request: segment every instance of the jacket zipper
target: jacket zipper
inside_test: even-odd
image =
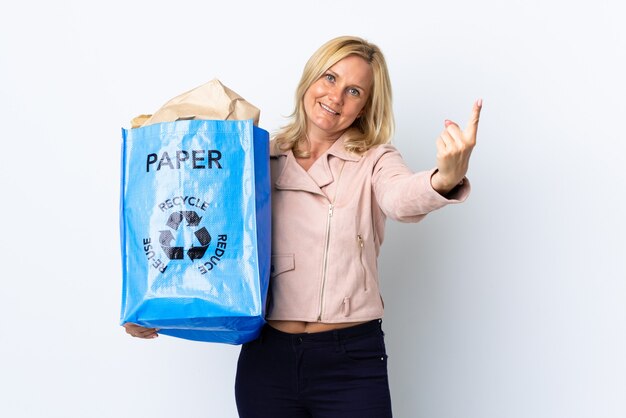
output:
[[[360,263],[363,275],[363,282],[364,290],[366,291],[368,290],[367,285],[367,280],[365,268],[363,262],[363,254],[364,242],[362,237],[360,233],[357,236],[359,244],[360,249],[359,258]]]
[[[339,181],[346,161],[343,161],[337,180],[334,197],[328,207],[327,221],[326,228],[326,237],[325,242],[323,262],[322,279],[322,284],[320,290],[320,302],[317,321],[321,322],[322,318],[322,314],[324,305],[324,293],[327,275],[328,261],[328,257],[330,237],[331,225],[331,219],[333,215],[334,207],[335,202],[337,197],[337,193],[339,186]]]
[[[317,320],[321,322],[321,318],[323,309],[323,299],[326,280],[328,260],[328,253],[330,237],[330,226],[331,220],[333,213],[334,203],[329,204],[327,220],[326,229],[326,236],[324,252],[323,265],[323,270],[322,285],[320,291],[320,307],[318,316]]]

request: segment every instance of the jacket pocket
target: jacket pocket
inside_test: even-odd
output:
[[[358,255],[359,259],[358,262],[359,262],[362,273],[362,282],[364,291],[368,291],[367,282],[367,276],[365,267],[363,259],[364,255],[363,253],[364,249],[364,241],[360,233],[357,236],[357,242],[359,247],[358,250]]]
[[[272,255],[271,258],[270,276],[274,277],[282,273],[296,269],[295,268],[295,258],[294,254],[283,254],[279,255]]]
[[[349,297],[345,297],[343,300],[342,304],[342,308],[341,310],[344,317],[348,317],[350,314],[350,299]]]

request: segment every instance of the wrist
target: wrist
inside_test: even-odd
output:
[[[444,196],[446,195],[455,188],[463,185],[464,181],[464,177],[460,181],[447,179],[437,170],[436,170],[431,177],[431,187],[440,194]]]

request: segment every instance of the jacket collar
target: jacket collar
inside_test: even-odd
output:
[[[329,164],[329,156],[332,155],[344,161],[359,161],[361,157],[346,150],[344,146],[344,136],[341,136],[327,151],[317,159],[308,171],[304,170],[295,159],[292,150],[282,151],[272,149],[272,156],[279,157],[286,157],[285,163],[281,172],[277,179],[275,184],[278,189],[301,190],[325,196],[321,188],[331,183],[335,180]]]

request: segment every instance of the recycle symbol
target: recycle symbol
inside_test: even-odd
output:
[[[197,227],[202,219],[195,211],[178,211],[170,214],[166,224],[170,229],[160,231],[159,240],[162,249],[167,257],[171,260],[180,260],[184,259],[185,247],[174,247],[169,244],[175,239],[172,230],[177,232],[184,218],[187,222],[187,227]],[[187,250],[187,254],[191,260],[200,259],[203,257],[211,241],[211,236],[205,227],[202,227],[193,233],[200,243],[200,246],[192,246]]]

